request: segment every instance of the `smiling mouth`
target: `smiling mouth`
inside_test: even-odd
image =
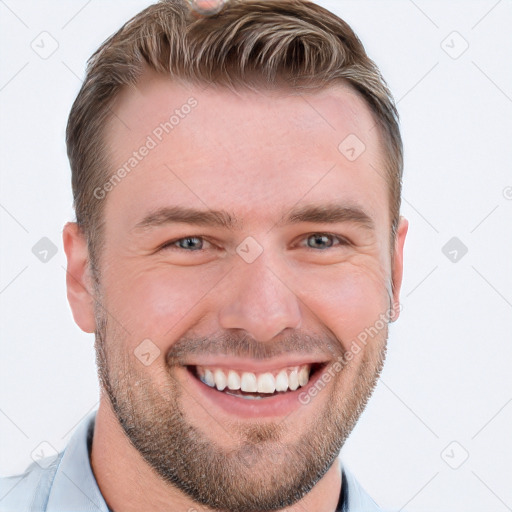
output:
[[[325,367],[325,363],[316,363],[287,367],[275,371],[261,372],[251,372],[220,368],[199,366],[188,366],[189,370],[193,376],[214,390],[239,398],[251,400],[258,400],[286,394],[293,392],[307,385],[314,375]]]

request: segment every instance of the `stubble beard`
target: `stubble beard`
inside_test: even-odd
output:
[[[217,511],[263,512],[280,510],[301,500],[329,470],[364,409],[374,389],[383,366],[386,352],[387,326],[379,339],[375,338],[371,342],[380,344],[380,348],[362,360],[355,379],[349,390],[343,383],[342,376],[351,365],[345,367],[322,393],[329,393],[322,412],[311,417],[306,430],[293,442],[286,442],[286,434],[293,425],[293,414],[283,422],[239,424],[232,437],[242,440],[229,450],[220,446],[186,418],[186,406],[188,393],[175,378],[172,366],[167,367],[165,390],[157,388],[142,364],[125,348],[128,344],[108,325],[106,313],[97,310],[96,359],[101,388],[108,398],[111,408],[130,442],[163,482],[179,490],[199,504]],[[236,428],[232,424],[224,428]]]

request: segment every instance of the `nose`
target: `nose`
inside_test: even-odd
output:
[[[301,324],[301,314],[300,301],[296,295],[290,288],[291,283],[286,282],[277,272],[267,265],[263,256],[249,264],[242,261],[231,273],[227,286],[229,291],[226,299],[219,311],[219,324],[225,329],[241,329],[258,341],[263,342],[270,341],[287,328],[298,329]]]

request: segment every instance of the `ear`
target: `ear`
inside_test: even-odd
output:
[[[400,314],[400,293],[403,275],[403,252],[405,240],[408,230],[408,220],[401,216],[398,224],[393,257],[392,268],[392,297],[393,303],[391,307],[392,315],[391,321],[396,321]]]
[[[63,232],[63,244],[67,259],[66,283],[67,291],[67,297],[76,323],[84,332],[91,333],[95,332],[94,299],[94,291],[92,278],[90,270],[87,241],[81,230],[75,222],[68,222],[65,226]]]

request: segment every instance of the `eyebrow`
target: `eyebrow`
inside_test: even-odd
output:
[[[305,222],[318,223],[341,223],[345,222],[357,224],[369,230],[375,230],[375,225],[373,219],[361,208],[357,206],[347,205],[335,204],[317,205],[307,205],[292,209],[277,225],[294,224]]]
[[[242,224],[226,211],[220,210],[205,210],[180,206],[163,207],[148,213],[145,217],[134,226],[133,231],[143,231],[169,224],[176,223],[191,224],[208,227],[219,227],[227,229],[240,228]],[[330,224],[347,222],[357,224],[369,230],[375,230],[374,220],[360,207],[335,204],[325,205],[307,205],[294,208],[279,221],[275,226],[303,223],[330,223]]]
[[[142,231],[172,223],[180,223],[193,224],[203,226],[230,228],[234,228],[237,223],[235,220],[228,212],[219,210],[204,210],[193,208],[178,206],[172,207],[163,207],[149,213],[139,222],[134,226],[133,230],[138,231]]]

